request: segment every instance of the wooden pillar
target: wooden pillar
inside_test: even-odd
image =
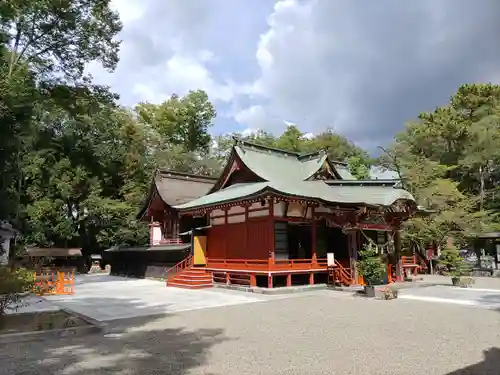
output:
[[[271,273],[268,273],[268,288],[273,288],[273,277]]]
[[[394,250],[396,261],[396,281],[403,281],[404,279],[402,262],[401,255],[401,235],[399,230],[394,230],[393,233],[394,246]]]
[[[257,285],[256,282],[256,275],[254,274],[250,274],[250,285],[251,287],[255,287]]]
[[[249,223],[248,220],[249,208],[248,204],[245,204],[244,207],[244,237],[242,245],[244,249],[244,254],[248,254],[249,253],[248,242],[248,227]]]
[[[274,233],[274,199],[269,199],[269,215],[268,219],[269,223],[269,241],[268,245],[269,253],[269,267],[271,270],[274,265],[275,253],[274,248],[275,244]],[[272,285],[272,280],[271,283]]]
[[[316,250],[317,244],[317,240],[316,236],[317,232],[317,228],[315,214],[315,207],[313,206],[311,207],[312,221],[311,232],[312,240],[311,238],[312,250],[312,262],[315,263],[317,262],[317,248]]]
[[[314,285],[314,273],[312,272],[310,272],[309,277],[309,283],[310,285]]]
[[[287,287],[291,287],[292,286],[291,275],[292,274],[288,274],[287,277],[286,281],[286,285]]]
[[[358,239],[358,231],[351,231],[346,235],[348,236],[349,256],[349,261],[352,277],[354,282],[358,284],[358,275],[357,268],[356,264],[358,259],[358,246],[359,248]]]

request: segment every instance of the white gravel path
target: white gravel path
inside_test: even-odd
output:
[[[106,337],[96,336],[0,347],[0,375],[33,375],[37,374],[58,375],[109,374],[131,375],[166,374],[257,375],[261,374],[396,375],[463,375],[467,374],[496,375],[500,374],[500,312],[446,304],[434,304],[407,300],[385,301],[371,300],[331,291],[317,291],[283,299],[185,312],[154,319],[145,317],[113,324],[113,332]]]

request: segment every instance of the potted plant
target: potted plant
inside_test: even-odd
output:
[[[457,286],[461,285],[461,277],[469,275],[471,269],[470,267],[461,256],[459,250],[454,246],[449,246],[443,250],[439,259],[440,263],[444,268],[446,274],[451,276],[452,285]],[[467,279],[467,285],[471,285],[473,281],[471,277],[469,282]]]
[[[364,290],[367,297],[375,297],[375,290],[374,285],[378,284],[380,283],[385,271],[386,266],[385,268],[384,264],[375,250],[372,244],[368,244],[364,250],[360,251],[360,258],[357,263],[357,269],[359,274],[364,278],[365,282]]]

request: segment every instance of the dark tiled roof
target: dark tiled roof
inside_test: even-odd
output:
[[[217,178],[189,174],[169,171],[167,170],[159,170],[155,177],[155,184],[158,192],[164,202],[171,206],[181,204],[200,197],[207,193],[217,180]]]
[[[212,177],[195,175],[167,170],[159,169],[155,173],[147,198],[143,206],[138,215],[138,218],[142,218],[146,212],[154,197],[158,195],[162,199],[164,203],[171,207],[177,205],[182,204],[205,195],[218,179]]]

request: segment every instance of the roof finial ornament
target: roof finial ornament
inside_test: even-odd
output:
[[[238,145],[241,141],[241,138],[236,135],[232,135],[232,138],[234,142],[234,146]]]

